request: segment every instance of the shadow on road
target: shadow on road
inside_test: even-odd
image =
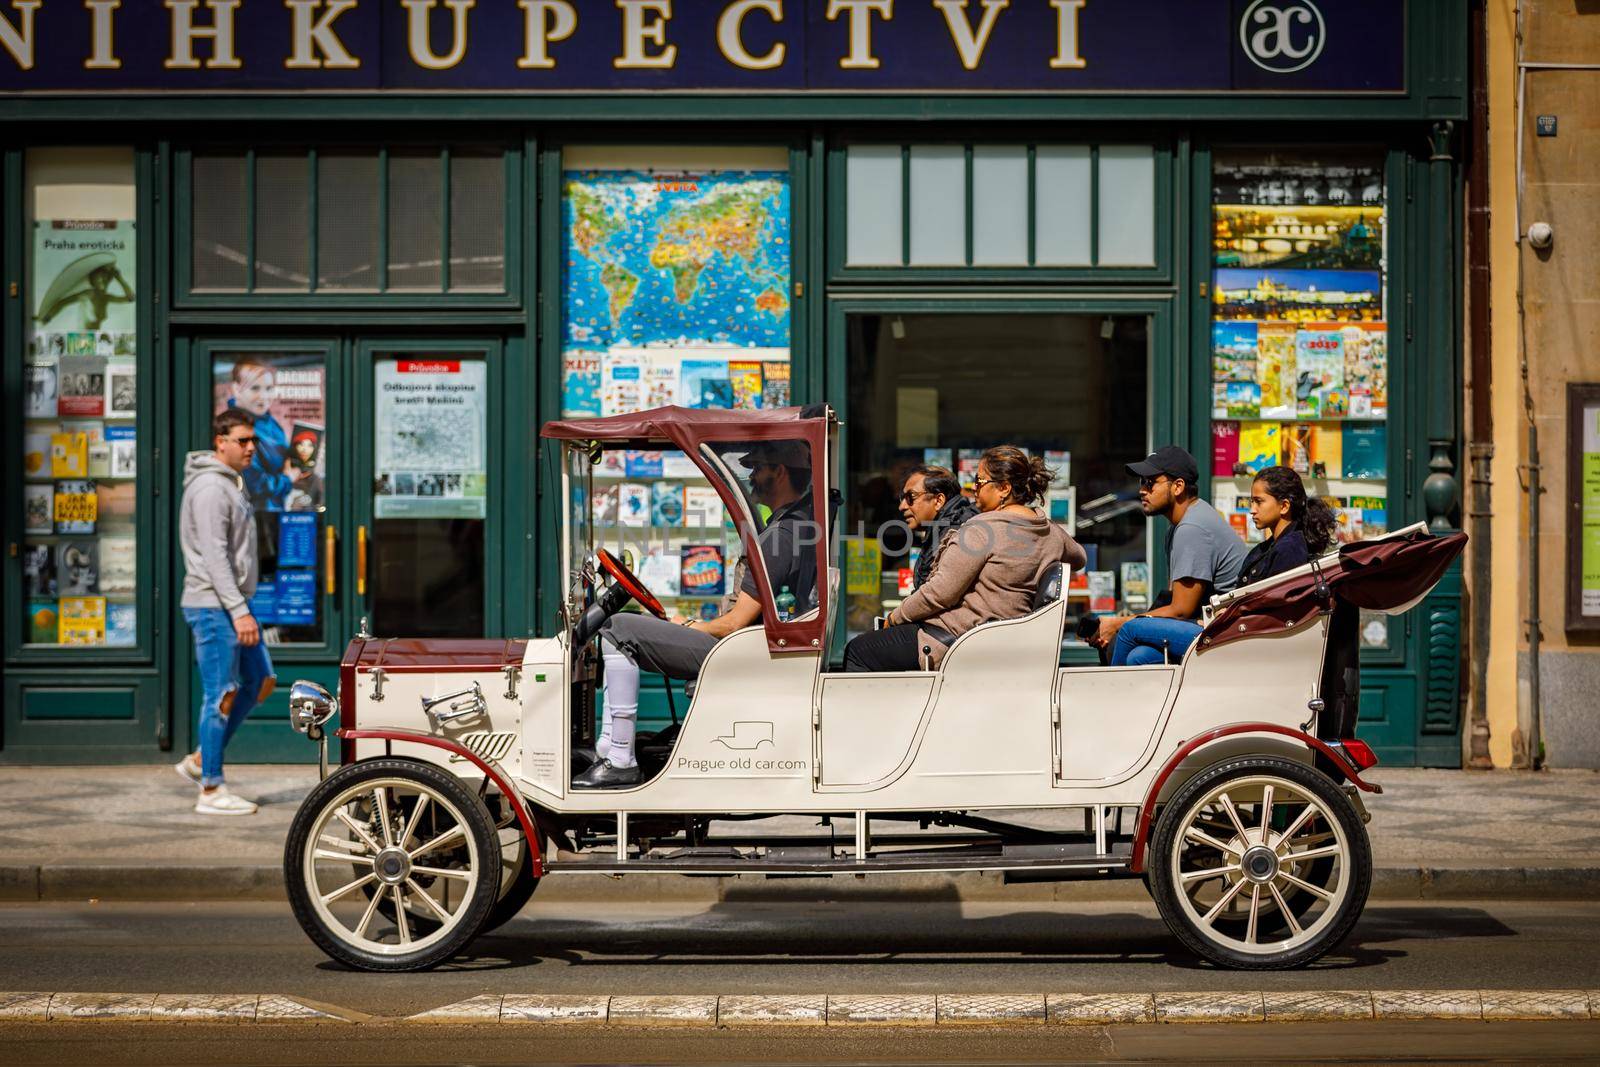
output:
[[[589,968],[616,968],[663,964],[703,967],[784,966],[874,967],[1003,965],[1140,964],[1184,970],[1217,970],[1181,947],[1151,910],[1137,908],[994,911],[960,904],[953,890],[910,903],[843,900],[811,903],[723,902],[692,913],[647,908],[623,920],[612,910],[605,919],[524,916],[473,942],[462,956],[440,970],[469,971],[521,969],[546,963]],[[1444,906],[1427,908],[1369,907],[1348,940],[1306,971],[1370,970],[1407,957],[1403,942],[1516,937],[1517,932],[1477,907]],[[329,961],[323,969],[343,970]]]

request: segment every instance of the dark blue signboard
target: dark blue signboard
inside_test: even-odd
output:
[[[115,5],[102,0],[53,0],[44,4],[0,3],[0,91],[304,91],[653,92],[694,91],[786,92],[1271,93],[1404,93],[1405,0],[521,0],[176,0]]]

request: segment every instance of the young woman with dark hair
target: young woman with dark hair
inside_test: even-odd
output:
[[[930,577],[886,617],[884,629],[854,638],[845,649],[846,671],[912,671],[924,666],[924,648],[928,667],[936,668],[948,646],[963,633],[981,623],[1027,615],[1045,570],[1058,561],[1080,570],[1088,560],[1083,548],[1033,505],[1048,489],[1052,476],[1040,457],[1030,457],[1013,446],[995,446],[981,455],[975,484],[978,514],[944,534]]]
[[[1336,517],[1326,502],[1308,495],[1298,474],[1287,466],[1272,466],[1257,473],[1251,487],[1250,510],[1254,526],[1266,534],[1266,540],[1255,546],[1246,557],[1239,580],[1241,586],[1297,567],[1328,552],[1335,544]]]

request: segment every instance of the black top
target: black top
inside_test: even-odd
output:
[[[958,527],[979,513],[975,504],[962,494],[947,500],[931,522],[914,532],[922,548],[914,572],[914,587],[921,587],[931,574],[934,563],[943,546],[943,536],[950,529]]]
[[[817,606],[817,540],[819,532],[816,524],[812,497],[809,493],[775,511],[757,539],[774,598],[787,586],[796,599],[796,614],[802,613]],[[740,589],[753,597],[759,596],[753,573],[747,567]]]
[[[1311,555],[1304,536],[1296,525],[1292,523],[1281,535],[1269,538],[1255,546],[1246,557],[1239,576],[1237,586],[1243,586],[1295,568],[1310,562]]]

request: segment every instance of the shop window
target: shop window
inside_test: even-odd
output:
[[[846,225],[845,267],[983,268],[1152,268],[1158,265],[1159,157],[1151,145],[850,145],[845,152]]]
[[[1377,153],[1320,153],[1245,152],[1219,153],[1214,164],[1212,381],[1213,397],[1212,450],[1213,503],[1250,542],[1263,539],[1248,514],[1254,478],[1266,466],[1288,466],[1334,510],[1338,542],[1384,535],[1392,526],[1388,484],[1391,341],[1387,326],[1387,220],[1382,159]],[[1362,639],[1366,647],[1388,647],[1387,619],[1380,615],[1363,616]]]
[[[566,150],[562,178],[563,416],[608,416],[673,404],[694,408],[760,409],[791,406],[792,200],[788,152],[781,148],[584,148]],[[577,514],[593,516],[595,544],[619,553],[671,611],[688,616],[714,617],[736,591],[740,546],[732,516],[695,465],[679,451],[605,451],[593,471],[593,501],[580,495],[572,503]]]
[[[317,289],[324,290],[375,291],[378,287],[379,229],[379,171],[377,155],[322,152],[317,157],[318,214],[318,268]]]
[[[507,158],[505,153],[466,148],[345,148],[197,153],[190,158],[187,179],[191,247],[187,268],[187,289],[191,294],[380,293],[505,293],[507,286]]]
[[[953,471],[965,494],[970,496],[982,450],[1007,443],[1043,457],[1054,476],[1042,508],[1084,544],[1091,561],[1069,588],[1069,617],[1149,608],[1150,587],[1147,523],[1124,463],[1149,451],[1150,413],[1148,380],[1149,324],[1147,317],[1041,313],[871,313],[847,318],[848,373],[846,507],[843,529],[846,636],[871,631],[873,616],[885,614],[911,592],[926,537],[907,528],[900,507],[907,477],[921,465]]]
[[[257,292],[304,292],[310,289],[310,171],[305,155],[258,155],[256,159],[254,229],[256,235],[253,275]]]
[[[82,646],[129,648],[139,645],[141,596],[148,597],[147,547],[140,543],[142,404],[137,301],[139,290],[134,154],[129,148],[40,148],[26,152],[26,198],[29,232],[25,388],[23,399],[22,641],[31,648]]]

